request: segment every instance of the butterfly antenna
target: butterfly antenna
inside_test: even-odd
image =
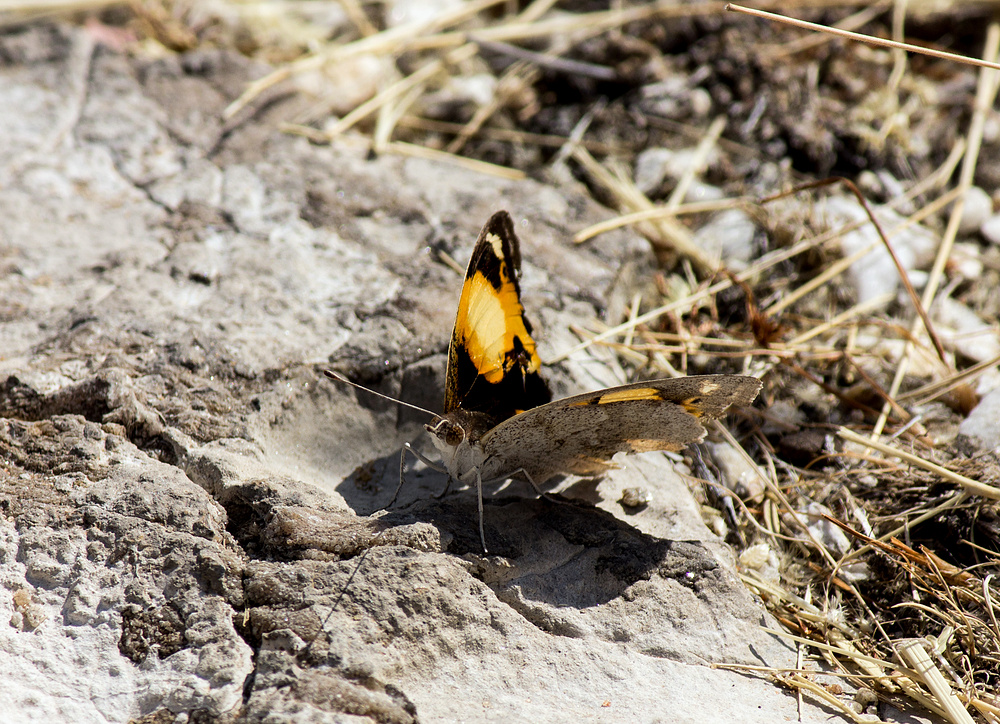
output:
[[[435,413],[420,407],[378,392],[350,380],[335,371],[327,369],[323,371],[327,377],[377,396],[389,401],[405,406],[433,417],[437,416]]]

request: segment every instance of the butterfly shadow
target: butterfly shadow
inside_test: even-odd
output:
[[[701,542],[668,540],[651,536],[593,504],[556,495],[538,496],[526,482],[514,481],[497,492],[498,485],[484,490],[484,527],[488,553],[484,556],[479,534],[476,488],[459,488],[454,482],[446,496],[438,497],[448,486],[447,476],[427,468],[408,471],[395,504],[386,508],[399,484],[399,455],[387,455],[362,466],[338,486],[338,491],[359,516],[377,515],[379,526],[388,528],[425,522],[439,530],[444,551],[474,562],[473,573],[509,603],[523,605],[525,601],[580,609],[598,606],[619,597],[635,583],[655,577],[677,578],[685,585],[697,585],[700,573],[713,575],[717,562]]]

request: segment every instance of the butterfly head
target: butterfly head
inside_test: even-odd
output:
[[[464,480],[466,473],[478,467],[482,462],[484,455],[479,442],[480,438],[496,424],[497,420],[486,414],[459,408],[447,414],[436,417],[425,426],[451,475],[460,480]]]
[[[464,443],[474,444],[478,442],[482,435],[497,424],[498,420],[485,413],[459,408],[443,415],[436,417],[424,427],[431,435],[433,439],[451,447],[456,447]]]
[[[451,416],[437,417],[424,427],[432,435],[435,441],[439,441],[450,447],[456,447],[462,443],[466,438],[466,432],[459,423],[451,419]]]

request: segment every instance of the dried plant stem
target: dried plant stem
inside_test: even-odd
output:
[[[749,268],[735,275],[733,279],[726,278],[707,288],[693,293],[685,298],[668,303],[641,315],[635,319],[602,332],[591,339],[584,341],[547,362],[553,364],[589,347],[590,345],[618,335],[629,329],[632,324],[644,324],[664,315],[693,305],[730,287],[735,283],[751,280],[775,266],[802,253],[829,243],[840,235],[861,227],[867,221],[857,221],[843,228],[831,230],[816,237],[800,241],[787,248],[773,251],[763,256]],[[893,234],[923,220],[957,198],[960,189],[953,189],[920,209],[888,232]],[[655,218],[664,213],[661,208],[639,212]],[[762,204],[785,194],[781,194],[760,200]],[[773,307],[766,310],[769,314],[773,312]],[[946,163],[939,171],[943,172],[946,168]],[[955,148],[950,157],[955,155]]]
[[[990,69],[1000,70],[1000,64],[987,60],[980,60],[966,56],[880,38],[795,19],[773,13],[728,3],[725,10],[743,13],[761,18],[794,26],[813,31],[835,35],[843,38],[877,46],[900,49],[965,64],[975,65]]]
[[[476,29],[473,34],[480,39],[499,42],[508,42],[545,37],[560,37],[569,33],[584,32],[594,33],[620,26],[624,24],[659,17],[687,17],[717,14],[723,7],[722,2],[701,2],[694,5],[678,5],[672,2],[658,2],[623,9],[619,8],[610,10],[579,14],[563,14],[540,20],[535,19],[498,26]],[[470,33],[462,31],[453,31],[417,38],[408,44],[407,50],[426,50],[460,45],[469,40]]]
[[[97,10],[108,6],[125,4],[120,0],[0,0],[0,28],[4,28],[57,15],[72,13],[78,13]]]
[[[766,633],[778,636],[789,641],[806,645],[855,662],[863,662],[883,670],[895,670],[904,676],[917,679],[917,672],[907,667],[863,654],[855,650],[829,644],[803,637],[797,636],[786,631],[770,629],[762,626],[761,630]]]
[[[556,4],[557,0],[535,0],[518,15],[518,20],[524,23],[530,23],[536,21],[546,13]]]
[[[456,24],[492,6],[505,0],[471,0],[469,2],[450,9],[435,17],[398,26],[346,44],[333,44],[282,67],[249,85],[246,91],[224,111],[223,118],[230,119],[248,105],[262,93],[279,83],[298,74],[320,68],[327,63],[367,54],[374,54],[400,52],[425,33]]]
[[[726,117],[720,116],[714,119],[700,140],[691,160],[681,176],[667,201],[665,207],[669,209],[675,209],[680,206],[696,176],[704,172],[709,154],[716,145],[726,125]]]
[[[775,315],[826,284],[844,272],[851,266],[873,252],[879,245],[879,241],[874,241],[865,247],[846,257],[842,257],[828,266],[823,272],[781,298],[765,310],[768,315]]]
[[[845,715],[858,724],[866,724],[868,719],[861,716],[847,705],[839,698],[826,690],[817,682],[798,674],[788,676],[780,676],[776,677],[779,682],[799,692],[806,691],[823,701],[835,709],[840,711]]]
[[[398,141],[393,141],[387,144],[385,150],[391,152],[413,157],[446,162],[461,166],[470,170],[488,174],[510,180],[522,180],[527,176],[519,170],[447,153],[447,152]]]
[[[948,156],[942,164],[930,174],[912,186],[903,197],[907,200],[911,200],[931,191],[945,187],[953,176],[956,169],[964,156],[967,145],[965,138],[959,137],[955,141]],[[889,206],[894,205],[891,201]]]
[[[567,141],[567,137],[551,134],[539,134],[519,130],[487,127],[478,129],[476,135],[485,138],[550,147],[562,147]],[[454,134],[460,133],[466,124],[457,123],[435,120],[414,116],[403,116],[398,123],[398,126],[439,133]],[[600,153],[617,153],[620,149],[609,144],[587,139],[581,139],[580,144],[592,151]]]
[[[399,118],[415,103],[424,92],[424,84],[412,87],[403,95],[395,98],[379,108],[375,127],[371,135],[372,149],[375,153],[381,153],[385,151],[392,140],[392,136]]]
[[[633,183],[611,173],[583,148],[577,147],[572,151],[572,156],[584,169],[595,183],[614,196],[618,205],[630,211],[649,210],[653,209],[653,204]],[[704,271],[711,273],[716,270],[716,263],[710,258],[695,244],[689,231],[683,226],[672,219],[664,218],[644,226],[645,234],[655,245],[671,249],[681,256],[690,259]]]
[[[507,55],[519,60],[528,62],[536,66],[569,75],[592,78],[597,80],[610,81],[618,79],[618,72],[611,67],[567,59],[551,53],[540,53],[532,51],[507,43],[486,40],[472,34],[470,40],[480,46],[481,49]]]
[[[503,104],[511,89],[517,87],[531,87],[541,75],[537,68],[533,67],[522,61],[518,61],[511,65],[499,80],[490,101],[480,106],[469,121],[448,145],[445,150],[450,153],[459,153],[470,138],[478,132],[486,122]]]
[[[554,364],[567,358],[597,343],[622,334],[636,325],[647,323],[664,315],[688,307],[697,302],[710,297],[732,286],[732,282],[726,279],[691,295],[656,308],[622,324],[610,328],[574,346],[568,350],[557,355],[552,360],[547,360],[545,364]]]
[[[848,257],[844,257],[831,264],[824,272],[787,295],[765,310],[769,314],[776,314],[845,271],[849,267],[869,254],[881,243],[876,241]],[[961,192],[956,188],[923,207],[887,232],[889,237],[921,221],[956,199]],[[836,236],[862,226],[868,222],[860,221],[835,231]]]
[[[831,26],[835,29],[849,31],[862,27],[887,10],[889,6],[894,4],[890,1],[873,3],[870,7],[861,10],[847,17]],[[816,35],[805,35],[798,39],[787,43],[771,53],[771,57],[775,59],[783,59],[790,55],[814,48],[829,42],[833,39],[829,34],[818,34]]]
[[[852,318],[864,315],[882,307],[896,297],[893,293],[885,293],[863,303],[859,303],[821,324],[815,326],[786,342],[787,346],[792,347],[803,344],[807,341],[845,323]]]
[[[444,57],[427,63],[416,71],[392,84],[355,108],[340,119],[324,132],[328,142],[386,104],[402,96],[430,80],[433,76],[445,70],[447,66],[467,59],[477,53],[477,48],[471,44],[453,50]]]
[[[359,0],[338,0],[348,18],[362,36],[367,37],[378,33],[378,29],[369,21],[367,16],[361,6]]]
[[[949,392],[962,384],[966,384],[984,372],[993,368],[1000,364],[1000,355],[991,359],[986,360],[964,370],[955,373],[941,380],[937,380],[914,390],[899,395],[896,399],[900,401],[911,400],[918,406],[923,405]]]
[[[679,204],[673,207],[658,206],[652,209],[621,215],[593,225],[576,233],[573,238],[574,243],[579,244],[599,235],[622,227],[646,221],[689,214],[709,212],[733,208],[747,207],[749,201],[743,197],[734,199],[723,199],[683,204]]]
[[[727,289],[737,283],[747,281],[756,277],[774,266],[817,246],[835,237],[835,233],[831,232],[815,238],[804,240],[787,248],[774,251],[763,256],[753,265],[744,271],[725,278],[714,284],[649,311],[632,320],[611,328],[577,345],[547,361],[547,364],[554,364],[595,344],[621,334],[634,325],[647,323],[664,315],[690,307]]]
[[[914,670],[919,679],[930,691],[944,710],[949,721],[955,724],[975,724],[973,719],[965,707],[955,696],[952,689],[938,668],[934,666],[933,662],[925,649],[926,642],[920,641],[910,641],[897,645],[896,650],[903,661]]]
[[[962,491],[954,494],[942,503],[907,521],[903,524],[875,539],[876,542],[883,542],[896,537],[928,520],[935,518],[945,511],[956,507],[964,503],[972,494],[966,491]],[[841,561],[841,565],[859,557],[873,548],[873,544],[867,544],[844,556]]]
[[[994,500],[1000,500],[1000,489],[977,481],[949,470],[930,461],[912,454],[859,435],[846,428],[840,428],[837,433],[839,437],[854,443],[865,446],[904,461],[938,475],[943,478],[959,485],[971,494],[979,495]]]
[[[859,637],[859,632],[843,620],[832,617],[814,604],[793,593],[778,583],[771,582],[759,577],[753,570],[738,574],[743,582],[768,598],[776,600],[795,607],[797,614],[805,621],[820,626],[828,627],[840,631],[843,636],[853,638]]]
[[[633,320],[638,316],[640,303],[641,303],[641,294],[637,293],[633,295],[633,298],[629,310],[627,320]],[[628,331],[623,341],[624,346],[631,346],[632,344],[636,327],[632,326]]]
[[[821,554],[832,567],[836,565],[835,558],[824,545],[817,540],[812,530],[795,509],[772,477],[766,474],[746,452],[725,426],[714,420],[713,429],[720,434],[762,480],[770,493],[780,504],[784,510],[800,527],[813,546],[814,550]]]

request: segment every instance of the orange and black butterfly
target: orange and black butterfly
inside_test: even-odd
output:
[[[558,474],[597,475],[612,467],[611,458],[618,452],[676,451],[705,437],[704,421],[721,417],[731,405],[750,405],[763,384],[755,377],[733,375],[709,375],[655,380],[615,387],[552,401],[550,390],[540,374],[541,364],[520,297],[520,248],[510,216],[503,210],[490,217],[479,236],[465,276],[449,349],[443,413],[425,426],[442,458],[443,468],[410,448],[425,463],[479,489],[480,531],[482,537],[482,484],[514,478],[526,479],[540,492],[539,486]]]
[[[735,375],[711,375],[652,380],[550,401],[550,392],[539,371],[540,362],[519,295],[520,246],[508,213],[501,211],[493,215],[481,231],[466,274],[449,351],[444,412],[426,426],[451,477],[478,485],[520,476],[537,487],[557,474],[595,475],[609,469],[611,457],[620,452],[675,451],[705,438],[704,421],[721,417],[731,405],[748,405],[757,396],[762,384],[758,378]]]

